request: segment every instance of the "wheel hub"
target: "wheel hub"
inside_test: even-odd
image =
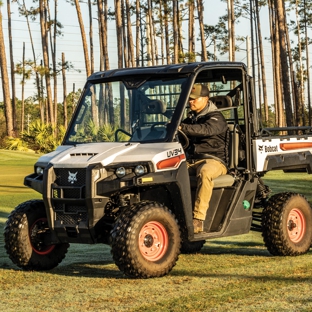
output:
[[[297,227],[296,223],[292,220],[289,220],[288,223],[288,230],[291,231]]]
[[[168,248],[169,240],[167,231],[165,227],[160,223],[156,221],[150,221],[145,224],[142,228],[139,234],[138,245],[139,243],[139,249],[142,255],[146,260],[155,262],[162,258],[166,253]]]
[[[144,241],[144,245],[147,247],[152,247],[154,240],[152,236],[152,235],[149,234],[145,236]]]
[[[295,208],[290,211],[290,212],[288,216],[287,225],[288,234],[290,239],[293,243],[297,243],[298,242],[303,238],[306,231],[306,227],[304,214],[303,213],[300,209]]]

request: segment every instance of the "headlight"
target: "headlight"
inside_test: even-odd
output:
[[[36,167],[36,171],[37,175],[42,175],[43,173],[43,168],[41,167]]]
[[[125,168],[123,167],[119,167],[118,169],[117,167],[115,174],[116,172],[117,177],[121,178],[125,176],[126,172]]]
[[[139,176],[144,174],[145,172],[145,168],[141,165],[139,165],[135,167],[135,171],[134,169],[136,175]]]

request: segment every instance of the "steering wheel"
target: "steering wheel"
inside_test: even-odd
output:
[[[119,128],[115,131],[115,142],[116,142],[120,141],[118,139],[118,133],[121,132],[125,134],[131,138],[133,136],[128,132],[123,129]]]
[[[187,136],[182,130],[178,129],[178,135],[179,141],[182,145],[182,146],[185,151],[188,147],[190,143],[189,140],[189,138]]]

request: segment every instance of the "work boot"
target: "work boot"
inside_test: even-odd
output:
[[[194,234],[198,233],[203,232],[203,220],[195,219],[193,219]]]

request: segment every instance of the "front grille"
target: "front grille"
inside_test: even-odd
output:
[[[81,213],[74,215],[70,214],[58,213],[57,211],[56,216],[56,220],[61,221],[62,221],[62,224],[66,226],[71,225],[78,225],[79,222],[84,221],[86,222],[88,220],[87,215],[87,213]]]
[[[56,178],[55,183],[59,186],[81,186],[85,185],[86,177],[86,169],[84,168],[75,168],[62,169],[56,168],[58,169],[53,169],[55,170]]]
[[[77,225],[79,222],[84,221],[86,222],[88,219],[88,215],[87,208],[84,206],[73,205],[69,204],[65,204],[57,203],[54,208],[56,215],[56,220],[64,221],[62,223],[65,225]]]
[[[54,185],[52,185],[52,198],[55,199],[60,199],[64,198],[71,199],[84,199],[85,197],[85,187],[65,187]]]
[[[86,169],[84,168],[71,168],[67,169],[59,168],[54,169],[56,177],[51,189],[52,193],[52,203],[55,213],[55,220],[62,221],[62,225],[77,225],[80,221],[88,222],[88,214],[87,207],[83,204],[85,197]],[[80,204],[74,203],[75,199]]]

